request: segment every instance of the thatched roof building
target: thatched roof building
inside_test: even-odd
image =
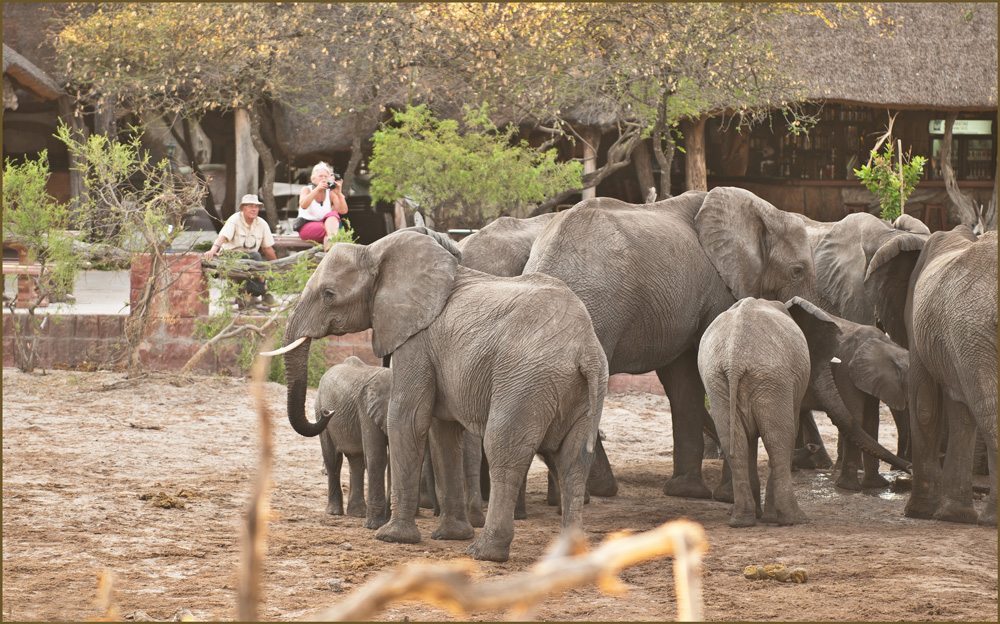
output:
[[[816,18],[799,16],[787,20],[787,37],[777,43],[778,52],[785,54],[806,83],[806,95],[811,98],[904,109],[961,110],[988,110],[997,108],[998,55],[997,4],[993,3],[882,3],[887,30],[843,24],[834,30]]]
[[[3,81],[3,100],[5,109],[16,109],[18,105],[15,90],[20,89],[27,92],[40,101],[54,100],[61,96],[63,92],[52,78],[31,62],[4,43],[2,49]]]

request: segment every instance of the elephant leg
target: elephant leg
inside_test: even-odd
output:
[[[527,519],[526,504],[526,490],[527,474],[520,488],[514,510],[514,520],[522,520]],[[552,478],[551,473],[548,478]]]
[[[977,523],[978,515],[974,508],[972,500],[972,460],[975,444],[976,425],[967,407],[963,404],[943,395],[942,408],[946,416],[949,433],[942,474],[941,489],[941,502],[933,517],[939,520],[964,523]]]
[[[796,448],[803,448],[810,444],[815,444],[819,449],[794,461],[793,466],[800,469],[824,469],[831,468],[834,464],[827,451],[823,440],[815,421],[812,410],[801,409],[799,413],[799,428],[796,440]]]
[[[463,467],[465,480],[466,500],[468,518],[473,527],[484,527],[485,517],[482,507],[482,495],[480,489],[480,468],[482,464],[482,438],[466,431],[463,436]]]
[[[480,480],[480,490],[483,501],[488,501],[490,496],[489,465],[484,451],[481,451]]]
[[[731,466],[729,461],[723,458],[723,461],[720,482],[713,491],[712,498],[717,501],[730,503],[734,502],[732,474]]]
[[[508,561],[510,547],[514,533],[514,507],[519,493],[542,435],[530,436],[524,430],[512,431],[517,421],[511,418],[511,413],[530,414],[531,409],[521,409],[497,410],[488,417],[484,439],[484,447],[490,469],[491,494],[484,527],[466,552],[477,560]]]
[[[755,497],[751,485],[750,446],[756,446],[756,436],[748,437],[742,427],[729,433],[736,439],[730,444],[729,435],[723,437],[720,431],[720,438],[724,452],[732,448],[732,453],[727,453],[729,462],[732,472],[732,479],[734,495],[734,501],[729,521],[729,525],[734,528],[755,526],[757,517],[756,508],[758,504],[759,494]],[[754,474],[757,466],[752,466]]]
[[[876,457],[865,452],[862,456],[864,472],[861,482],[861,486],[867,489],[888,487],[890,482],[879,473],[880,460]],[[879,419],[879,411],[880,401],[874,397],[866,397],[863,408],[862,425],[863,430],[876,440],[878,439]]]
[[[551,467],[550,467],[547,474],[547,490],[546,503],[550,506],[561,506],[561,496],[558,481]]]
[[[862,488],[861,483],[858,477],[858,471],[860,467],[862,456],[861,450],[850,440],[845,436],[840,436],[838,443],[838,458],[839,470],[835,485],[840,488],[845,490],[859,492]]]
[[[810,519],[799,509],[792,482],[791,469],[795,438],[794,434],[796,413],[793,408],[783,410],[772,410],[772,413],[788,412],[789,422],[763,422],[760,427],[763,444],[768,455],[769,475],[766,493],[765,510],[773,509],[775,520],[781,526],[808,523]]]
[[[711,499],[712,493],[703,479],[702,460],[704,449],[703,428],[710,418],[705,406],[705,391],[697,369],[697,344],[686,351],[673,362],[656,370],[657,375],[670,402],[673,439],[673,474],[664,487],[664,493],[671,496]]]
[[[910,350],[909,382],[910,434],[912,458],[912,489],[903,513],[908,517],[931,519],[938,508],[940,495],[941,465],[939,460],[942,431],[941,402],[941,392],[935,381],[924,367],[916,350]]]
[[[420,532],[415,523],[417,509],[421,462],[425,447],[434,401],[434,384],[429,366],[413,366],[394,370],[394,387],[405,388],[398,395],[394,392],[389,404],[387,427],[390,448],[389,461],[393,476],[391,494],[391,517],[389,522],[378,529],[376,538],[386,542],[416,543],[420,541]]]
[[[432,509],[435,516],[440,515],[440,509],[437,497],[435,491],[435,481],[430,454],[429,445],[425,450],[421,471],[420,487],[419,492],[419,508]]]
[[[337,451],[325,432],[320,437],[322,453],[328,481],[328,499],[326,513],[330,515],[344,515],[343,496],[341,481],[341,476],[343,460],[343,454]]]
[[[589,432],[587,418],[581,418],[571,428],[563,440],[555,457],[556,472],[562,497],[562,531],[572,528],[582,528],[582,513],[585,500],[586,479],[594,459],[594,453],[586,453],[586,443]]]
[[[366,517],[366,506],[364,496],[364,484],[366,463],[363,453],[353,453],[346,456],[350,469],[350,487],[348,496],[347,515],[354,517]]]
[[[474,530],[468,519],[463,466],[463,447],[465,430],[461,423],[433,418],[430,428],[430,448],[432,461],[435,469],[435,481],[437,497],[441,508],[439,524],[431,534],[432,539],[443,540],[460,540],[471,539],[474,535]]]
[[[373,423],[362,424],[362,436],[368,479],[367,507],[365,515],[366,519],[364,526],[369,529],[377,529],[387,523],[390,517],[390,511],[386,494],[386,482],[388,478],[388,437]]]
[[[754,499],[755,509],[755,516],[758,520],[763,518],[761,495],[761,487],[758,463],[758,446],[757,439],[754,439],[752,443],[748,445],[748,475],[751,492]]]
[[[908,409],[900,410],[889,408],[897,429],[897,456],[908,461],[912,460],[910,436],[910,418]]]
[[[997,490],[998,482],[997,476],[998,450],[996,432],[996,419],[997,411],[996,398],[994,397],[992,406],[993,426],[992,435],[988,434],[982,436],[985,444],[990,481],[990,492],[987,497],[985,506],[979,517],[979,523],[994,526],[998,524],[997,512],[998,506],[998,494]],[[986,423],[985,418],[979,421]],[[986,419],[990,418],[987,412]]]
[[[616,496],[618,489],[618,485],[603,445],[602,436],[598,435],[595,446],[595,455],[586,484],[588,494],[597,496],[608,497]]]

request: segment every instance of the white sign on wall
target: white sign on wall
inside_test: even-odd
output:
[[[990,135],[992,131],[992,120],[955,120],[953,127],[953,135]],[[929,133],[934,134],[943,135],[945,131],[945,120],[931,120],[929,123]]]

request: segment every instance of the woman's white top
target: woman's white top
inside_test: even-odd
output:
[[[331,202],[331,190],[326,188],[324,201],[321,204],[314,199],[310,205],[304,210],[300,207],[298,213],[298,217],[302,217],[311,221],[319,221],[327,214],[332,211]],[[309,188],[316,188],[310,183]]]

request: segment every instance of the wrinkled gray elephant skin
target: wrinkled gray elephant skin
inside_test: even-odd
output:
[[[422,537],[413,519],[417,510],[420,467],[428,435],[442,514],[432,539],[471,539],[475,533],[467,517],[462,472],[462,437],[466,429],[482,437],[489,462],[492,493],[484,527],[467,550],[474,558],[506,561],[513,536],[513,511],[519,487],[536,452],[554,452],[563,496],[563,527],[581,525],[585,480],[592,459],[607,381],[607,361],[583,304],[562,282],[543,275],[499,278],[459,266],[460,253],[450,240],[433,232],[398,231],[370,245],[335,244],[321,261],[291,313],[285,333],[286,345],[304,336],[307,342],[286,354],[289,422],[300,435],[315,434],[326,422],[310,423],[303,412],[308,339],[372,329],[372,348],[377,358],[392,353],[392,389],[387,420],[392,479],[391,520],[375,533],[383,541],[415,543]]]
[[[959,226],[949,232],[937,232],[925,239],[916,235],[894,239],[879,249],[872,261],[865,285],[889,334],[905,336],[910,352],[908,391],[913,465],[913,489],[903,512],[910,517],[997,525],[997,232],[988,232],[978,239],[967,226]],[[990,476],[990,493],[981,514],[974,510],[972,491],[972,468],[977,427],[985,442]],[[938,459],[943,429],[948,431],[943,467]]]
[[[389,521],[389,510],[386,495],[386,471],[388,463],[388,438],[386,434],[386,422],[391,386],[391,372],[387,368],[370,366],[355,356],[349,356],[343,363],[330,367],[320,380],[315,403],[317,422],[329,415],[327,426],[320,435],[322,454],[328,477],[328,502],[326,513],[333,515],[344,515],[343,498],[340,479],[343,456],[347,456],[350,468],[350,485],[347,514],[366,518],[365,527],[375,529]],[[368,471],[368,503],[364,497],[364,473]]]
[[[663,487],[667,495],[710,498],[712,493],[702,477],[703,427],[715,428],[704,406],[704,389],[697,370],[697,344],[706,327],[737,300],[748,296],[785,301],[796,295],[815,297],[815,270],[803,222],[743,189],[720,187],[707,192],[692,191],[652,204],[633,205],[609,198],[590,199],[556,215],[535,242],[524,273],[544,273],[562,280],[585,304],[608,359],[610,372],[640,374],[655,370],[670,402],[674,445],[674,474]]]

